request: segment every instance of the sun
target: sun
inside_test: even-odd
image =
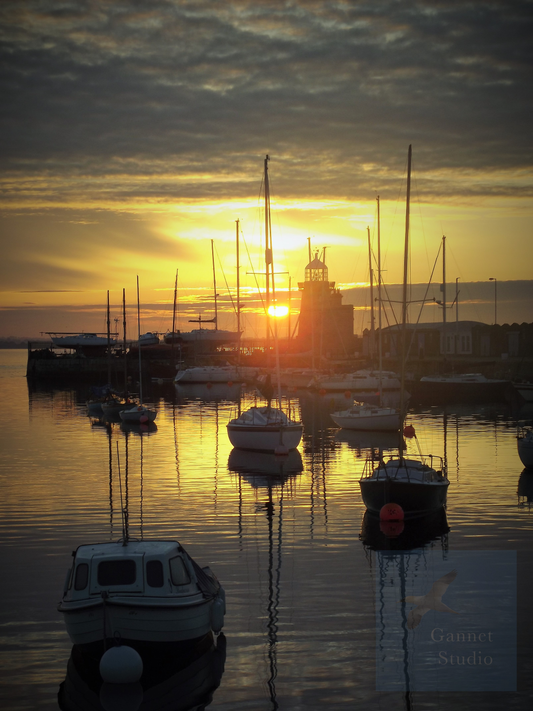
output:
[[[287,306],[281,305],[273,305],[269,307],[268,312],[270,316],[279,318],[287,316],[289,310]]]

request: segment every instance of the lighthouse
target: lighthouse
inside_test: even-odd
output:
[[[353,322],[353,305],[342,305],[343,297],[339,289],[335,289],[335,282],[330,282],[324,254],[322,260],[318,258],[318,250],[314,257],[305,268],[305,281],[297,283],[301,296],[301,301],[297,340],[300,351],[311,351],[317,357],[348,357],[353,353],[354,347]]]

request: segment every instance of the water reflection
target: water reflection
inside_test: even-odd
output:
[[[184,404],[199,400],[203,402],[238,402],[243,388],[241,383],[177,383],[174,385],[176,401],[180,404]]]
[[[78,646],[73,646],[68,663],[66,677],[59,687],[58,698],[59,708],[63,711],[107,711],[122,709],[130,711],[181,711],[204,708],[212,702],[214,691],[219,687],[224,670],[226,655],[226,638],[221,633],[215,641],[211,633],[193,645],[182,645],[178,651],[166,645],[146,645],[139,650],[143,659],[143,674],[138,684],[109,684],[102,681],[99,671],[100,654],[93,650],[86,650]]]
[[[291,477],[303,472],[303,463],[301,453],[296,449],[291,451],[286,455],[280,456],[270,452],[252,452],[233,448],[228,457],[228,470],[239,474],[255,488],[275,486],[284,483]]]
[[[446,512],[444,508],[438,511],[419,518],[402,521],[380,521],[379,517],[366,511],[363,517],[360,538],[364,546],[374,551],[385,550],[391,550],[404,551],[423,547],[433,541],[439,541],[443,551],[448,548],[448,534],[450,530],[447,520]]]
[[[519,506],[527,506],[529,509],[533,499],[533,470],[525,468],[522,472],[518,481],[517,493]]]

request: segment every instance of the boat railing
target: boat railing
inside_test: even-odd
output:
[[[409,472],[409,468],[403,464],[407,462],[417,462],[421,466],[416,468],[416,475],[411,478],[424,481],[442,481],[447,475],[446,468],[442,457],[438,455],[410,454],[408,456],[400,458],[397,456],[389,456],[386,460],[382,457],[376,462],[375,458],[369,457],[365,463],[361,479],[374,478],[380,478],[381,470],[383,471],[383,477],[394,478],[397,474],[401,472],[403,478],[410,479]]]

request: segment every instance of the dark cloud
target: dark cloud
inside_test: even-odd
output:
[[[269,151],[280,161],[279,193],[287,197],[368,196],[368,183],[379,179],[382,193],[393,186],[403,168],[406,144],[415,143],[415,168],[440,174],[423,185],[424,196],[531,195],[531,184],[514,175],[531,167],[532,4],[529,0],[455,2],[435,0],[368,2],[346,1],[234,2],[67,2],[6,0],[0,7],[2,26],[0,63],[3,199],[7,205],[36,199],[67,202],[75,197],[120,203],[132,199],[228,198],[256,194],[258,156]],[[199,175],[208,172],[211,179],[190,183],[166,180],[169,175]],[[471,182],[456,187],[455,171],[469,171]]]

